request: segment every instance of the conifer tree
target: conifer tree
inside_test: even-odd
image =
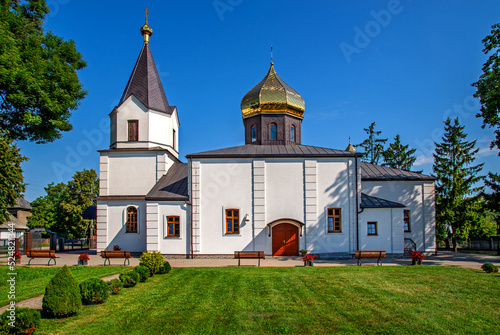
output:
[[[387,166],[401,170],[410,171],[417,158],[415,155],[416,149],[409,149],[409,145],[403,145],[401,142],[399,133],[394,137],[394,142],[389,144],[389,146],[382,154],[385,162],[381,165]],[[414,172],[422,173],[422,170]]]
[[[445,132],[440,143],[435,143],[434,163],[433,168],[436,178],[436,219],[438,227],[438,232],[445,233],[454,239],[456,249],[456,237],[467,239],[477,217],[475,210],[479,195],[483,188],[476,185],[484,178],[478,175],[484,164],[473,165],[477,151],[475,147],[476,141],[467,141],[464,126],[460,125],[458,118],[453,121],[449,118],[445,122]]]
[[[368,134],[368,138],[361,143],[354,146],[357,147],[361,147],[364,149],[362,160],[369,163],[374,164],[378,164],[383,154],[384,149],[384,145],[387,139],[382,139],[378,138],[382,131],[375,131],[375,122],[373,122],[368,128],[364,128],[364,131]]]

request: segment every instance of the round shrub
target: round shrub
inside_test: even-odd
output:
[[[171,271],[171,267],[168,261],[164,261],[163,265],[160,267],[157,273],[159,274],[163,274],[168,273]]]
[[[81,297],[78,285],[69,268],[65,265],[59,270],[46,287],[42,303],[42,314],[48,318],[56,317],[56,318],[69,316],[77,313],[81,306]]]
[[[98,278],[91,278],[84,281],[79,285],[82,302],[84,305],[99,304],[104,302],[109,296],[109,286],[102,280]]]
[[[134,280],[131,275],[132,272],[127,272],[129,273],[123,273],[119,275],[119,280],[123,283],[123,287],[126,288],[132,287],[136,285],[137,284],[137,280]],[[134,276],[134,278],[138,278],[136,277]]]
[[[481,266],[482,270],[488,273],[496,272],[500,272],[499,271],[498,267],[497,267],[491,263],[486,263]]]
[[[164,259],[161,253],[159,252],[154,251],[152,252],[144,252],[140,257],[140,265],[145,266],[150,269],[150,276],[152,276],[157,273],[158,269],[163,265]]]
[[[144,266],[140,265],[138,266],[136,266],[133,271],[137,273],[139,276],[139,278],[140,282],[144,282],[148,279],[150,275],[150,269]]]
[[[15,320],[14,327],[11,326],[13,321],[11,318],[11,314],[9,310],[5,311],[0,317],[0,334],[32,334],[35,330],[41,319],[40,313],[36,309],[26,308],[15,308]]]
[[[112,295],[116,295],[120,291],[123,286],[122,282],[117,278],[115,278],[108,282],[108,287],[109,285],[110,292]]]

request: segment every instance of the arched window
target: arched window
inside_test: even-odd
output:
[[[293,124],[290,128],[290,141],[295,142],[295,127]]]
[[[255,125],[254,124],[251,128],[251,141],[253,142],[257,141],[257,130]]]
[[[137,233],[137,208],[132,206],[131,206],[127,208],[127,213],[126,232],[129,233]]]
[[[277,127],[276,123],[271,123],[270,126],[270,139],[272,140],[276,140],[277,138]]]

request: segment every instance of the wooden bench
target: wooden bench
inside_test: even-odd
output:
[[[101,251],[101,257],[106,259],[104,261],[104,266],[106,266],[106,261],[108,261],[108,265],[110,265],[110,258],[125,258],[124,263],[124,267],[127,261],[129,266],[130,264],[129,258],[130,259],[131,258],[130,251],[114,250],[112,251]]]
[[[49,260],[47,266],[51,265],[50,264],[51,259],[52,260],[54,261],[54,265],[56,265],[56,258],[60,258],[55,255],[55,250],[27,250],[26,252],[26,256],[30,258],[28,265],[30,265],[30,263],[33,259],[38,258],[49,258]]]
[[[361,266],[361,259],[364,258],[370,258],[377,259],[377,265],[383,266],[382,265],[382,259],[386,257],[386,251],[378,251],[374,250],[370,251],[366,250],[357,250],[356,249],[354,258],[358,260],[356,265]]]
[[[239,260],[238,261],[238,266],[240,266],[240,259],[258,259],[258,265],[260,268],[260,259],[265,259],[264,252],[265,251],[235,251],[234,254],[234,258]]]

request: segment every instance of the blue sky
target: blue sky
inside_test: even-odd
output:
[[[78,74],[88,94],[71,118],[74,129],[51,144],[19,143],[23,154],[30,159],[23,167],[28,185],[25,197],[30,201],[44,194],[43,187],[52,182],[67,182],[76,171],[92,168],[98,170],[99,150],[109,148],[109,114],[120,99],[143,43],[139,30],[144,23],[144,6],[148,6],[149,24],[154,30],[150,45],[170,104],[177,106],[180,119],[180,158],[185,161],[185,154],[244,144],[244,131],[240,108],[241,99],[268,71],[270,59],[270,44],[273,43],[275,69],[282,79],[302,95],[306,104],[302,129],[302,144],[345,150],[350,135],[354,144],[362,142],[366,135],[363,130],[375,121],[377,129],[390,141],[399,133],[403,142],[417,149],[418,167],[428,174],[432,172],[433,141],[440,141],[446,117],[459,117],[471,139],[477,139],[481,149],[476,162],[485,162],[484,171],[500,172],[498,152],[487,149],[493,135],[492,129],[481,129],[482,120],[475,117],[479,107],[478,100],[473,98],[474,88],[470,86],[481,75],[481,68],[487,57],[482,52],[482,39],[490,32],[492,24],[500,22],[500,2],[496,1],[325,1],[282,0],[128,1],[113,2],[62,0],[48,0],[51,10],[45,28],[66,39],[73,39],[89,65]]]

